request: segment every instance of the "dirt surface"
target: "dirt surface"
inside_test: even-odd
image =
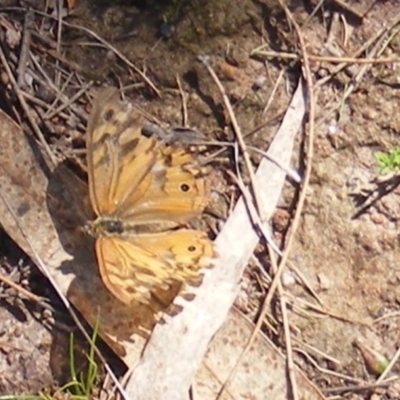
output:
[[[356,341],[392,359],[398,346],[400,299],[399,235],[400,213],[400,180],[395,176],[380,177],[373,153],[398,147],[400,127],[399,63],[359,64],[352,64],[316,88],[316,127],[313,138],[315,151],[310,185],[307,189],[307,199],[290,258],[322,301],[325,312],[317,312],[304,305],[304,300],[317,305],[315,298],[296,280],[285,288],[293,296],[290,318],[293,334],[298,340],[294,359],[322,389],[374,382],[375,376],[368,372],[360,351],[353,346]],[[130,86],[128,93],[150,115],[168,127],[186,124],[204,133],[208,140],[230,141],[234,139],[216,86],[196,58],[200,55],[208,56],[224,85],[249,146],[266,150],[285,110],[300,72],[298,61],[253,52],[263,45],[263,51],[298,52],[296,37],[289,27],[284,13],[275,2],[239,1],[188,1],[177,7],[172,3],[164,7],[157,3],[135,6],[130,2],[114,4],[80,0],[65,18],[61,52],[70,65],[75,65],[83,81]],[[37,393],[41,387],[51,385],[48,348],[51,336],[32,316],[20,321],[6,306],[6,299],[0,302],[0,365],[0,394]],[[394,18],[398,7],[395,1],[350,1],[350,12],[335,6],[318,11],[302,30],[308,50],[312,55],[350,57],[385,26],[390,26],[389,16]],[[76,158],[77,150],[83,149],[82,122],[68,121],[70,125],[60,134],[46,133],[54,153]],[[285,238],[288,218],[294,211],[298,187],[288,182],[275,223],[277,241]],[[253,266],[245,276],[243,291],[249,293],[253,312],[242,305],[241,309],[254,316],[262,291],[254,277],[260,275]],[[228,196],[232,195],[233,187],[222,171],[234,168],[229,149],[212,163]],[[127,73],[126,63],[107,45],[101,44],[87,31],[95,32],[143,71],[159,91],[160,96],[137,74]],[[333,73],[338,64],[310,60],[315,83]],[[296,4],[291,7],[295,20],[302,26],[311,14],[313,7]],[[293,157],[293,167],[303,173],[305,162],[302,141]],[[400,46],[399,37],[395,35],[381,57],[398,56]],[[381,398],[395,399],[400,397],[400,388],[394,383],[386,389],[380,389]],[[0,11],[8,21],[23,21],[24,12]],[[354,392],[352,399],[368,399],[373,391]],[[183,120],[180,84],[183,91],[187,108],[187,121]],[[261,246],[258,253],[264,268],[269,269],[264,250]],[[343,374],[335,376],[316,369],[316,365]],[[216,212],[225,218],[229,204],[225,203]],[[343,101],[345,90],[354,83],[355,89]],[[38,375],[32,373],[32,362],[36,362],[36,370],[44,371]],[[46,20],[48,36],[55,24]],[[49,69],[52,61],[41,58],[45,68]],[[326,355],[321,355],[300,343],[306,343]],[[44,88],[37,84],[34,89],[46,96]],[[253,154],[253,160],[256,165],[261,156]],[[356,79],[358,72],[365,68],[365,74]],[[2,241],[0,257],[6,254]],[[8,339],[17,337],[8,348]],[[314,359],[314,365],[303,353]]]
[[[24,392],[29,393],[37,393],[49,386],[52,381],[51,371],[49,368],[50,348],[52,340],[50,333],[44,328],[42,322],[36,320],[28,313],[20,320],[21,312],[18,307],[17,313],[12,313],[4,307],[0,307],[0,321],[2,321],[2,328],[0,340],[0,348],[2,355],[0,358],[0,370],[3,372],[0,378],[0,392],[3,394],[12,394]],[[27,332],[37,332],[28,336]]]

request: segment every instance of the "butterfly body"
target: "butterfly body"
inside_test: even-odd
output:
[[[214,255],[213,244],[203,232],[185,228],[187,223],[202,213],[207,201],[207,193],[202,173],[193,156],[177,146],[168,146],[152,137],[146,137],[141,134],[143,118],[133,106],[119,101],[117,90],[105,89],[95,103],[89,120],[87,137],[89,190],[91,203],[97,218],[86,226],[86,230],[96,238],[95,248],[101,277],[108,290],[122,302],[128,303],[134,299],[147,304],[158,290],[167,290],[170,285],[194,282],[201,275],[200,269],[209,266]]]

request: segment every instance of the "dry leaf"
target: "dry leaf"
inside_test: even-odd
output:
[[[136,362],[147,337],[155,322],[152,312],[142,305],[134,304],[125,306],[113,298],[104,287],[99,277],[95,260],[92,241],[81,230],[81,225],[85,218],[83,199],[87,197],[87,188],[62,166],[51,173],[44,164],[35,143],[29,143],[21,129],[13,120],[0,110],[0,122],[2,127],[0,138],[2,145],[0,149],[0,206],[1,224],[12,239],[39,265],[37,258],[42,260],[61,289],[79,310],[88,322],[93,325],[98,317],[101,336],[130,365]],[[51,177],[49,181],[44,171]]]

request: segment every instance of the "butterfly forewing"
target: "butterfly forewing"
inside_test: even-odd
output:
[[[141,137],[141,127],[143,120],[137,110],[122,102],[118,98],[118,94],[115,89],[107,89],[95,101],[88,125],[87,144],[88,176],[90,196],[93,207],[97,215],[111,215],[134,193],[152,168],[156,160],[154,149],[156,141],[150,138]],[[144,181],[141,190],[147,185]],[[151,179],[146,179],[148,185]]]
[[[172,154],[176,159],[172,165],[170,155],[159,149],[157,160],[148,177],[146,178],[151,178],[150,185],[140,185],[139,190],[135,193],[120,208],[118,212],[119,217],[133,224],[146,222],[149,224],[160,224],[171,228],[175,226],[184,224],[200,214],[206,205],[206,192],[203,179],[197,179],[198,169],[188,167],[194,164],[194,157],[179,157]],[[171,150],[179,154],[181,150]]]

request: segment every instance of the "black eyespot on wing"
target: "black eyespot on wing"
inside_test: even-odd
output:
[[[192,245],[190,246],[186,249],[190,252],[195,252],[196,250],[196,246]]]
[[[189,185],[185,183],[184,183],[180,185],[180,189],[181,191],[186,193],[190,191],[190,189],[191,189]]]

